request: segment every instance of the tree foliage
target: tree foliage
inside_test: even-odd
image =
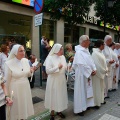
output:
[[[58,20],[62,18],[63,19],[68,23],[72,25],[75,24],[80,24],[84,22],[84,18],[88,13],[93,2],[93,0],[45,0],[44,3],[43,13],[44,12],[48,13],[50,14],[50,18],[54,20]]]
[[[111,24],[112,25],[116,26],[117,24],[119,27],[120,23],[120,0],[112,0],[114,1],[113,6],[109,7],[108,5],[108,1],[106,0],[96,0],[95,9],[97,18],[98,17],[100,17],[101,20],[104,21],[104,17],[106,16],[106,22]]]

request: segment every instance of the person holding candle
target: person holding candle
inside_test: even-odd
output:
[[[10,106],[11,106],[13,102],[10,98],[10,97],[7,96],[7,92],[5,84],[6,81],[3,81],[1,77],[0,82],[0,120],[6,120],[6,111],[5,107],[6,109],[6,104]]]
[[[56,114],[62,118],[65,118],[65,115],[61,112],[66,109],[67,109],[68,100],[67,91],[66,79],[65,75],[65,71],[67,68],[67,66],[65,58],[63,55],[63,48],[61,44],[55,43],[49,54],[44,63],[45,67],[46,67],[46,71],[48,75],[46,90],[45,97],[45,108],[49,109],[51,111],[51,115],[50,120],[54,120],[54,111],[58,113]]]
[[[7,115],[9,114],[9,116],[8,116],[10,120],[14,120],[27,119],[29,115],[30,116],[34,114],[34,112],[31,93],[28,77],[31,76],[31,73],[34,72],[34,67],[32,67],[30,68],[28,61],[29,60],[25,58],[25,51],[23,46],[18,44],[15,45],[14,45],[6,62],[5,63],[5,74],[4,79],[7,81],[6,84],[8,95],[9,96],[13,99],[13,104],[10,109],[7,106]]]

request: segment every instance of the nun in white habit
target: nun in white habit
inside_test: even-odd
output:
[[[46,68],[46,72],[48,75],[46,88],[45,97],[45,108],[49,109],[51,111],[51,115],[50,120],[54,120],[54,111],[56,111],[58,115],[62,118],[66,118],[65,117],[61,112],[66,109],[67,109],[68,102],[67,89],[66,82],[65,71],[67,67],[66,61],[64,56],[63,55],[63,48],[61,44],[56,43],[51,50],[47,58],[46,59],[44,64]]]
[[[14,45],[6,62],[5,63],[5,80],[7,81],[6,83],[8,96],[10,96],[13,100],[13,104],[10,109],[7,105],[7,120],[16,120],[27,119],[28,117],[29,116],[34,115],[34,111],[33,106],[31,92],[29,83],[28,78],[34,70],[34,68],[30,68],[28,61],[25,57],[25,51],[23,46],[18,44]]]

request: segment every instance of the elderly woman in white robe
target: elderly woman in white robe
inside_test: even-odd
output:
[[[104,41],[100,40],[98,40],[95,45],[96,47],[97,48],[93,48],[93,50],[92,57],[96,66],[97,70],[96,75],[95,74],[92,78],[93,82],[92,81],[93,87],[94,100],[95,108],[98,110],[102,103],[105,104],[104,97],[104,91],[105,87],[104,78],[107,72],[108,68],[107,69],[106,59],[103,53],[102,52],[103,48],[104,50]]]
[[[67,109],[68,102],[67,89],[66,81],[65,72],[67,66],[65,58],[63,55],[63,49],[62,45],[57,43],[57,44],[54,45],[45,61],[44,66],[45,64],[46,70],[46,72],[48,75],[46,88],[45,99],[45,108],[49,109],[51,111],[51,115],[50,120],[54,120],[54,111],[57,112],[57,116],[58,114],[61,118],[65,118],[65,115],[63,115],[62,111],[66,109]]]
[[[6,62],[5,63],[5,76],[7,90],[8,96],[10,96],[13,101],[13,106],[12,104],[11,108],[7,107],[7,119],[10,120],[16,120],[27,119],[29,116],[34,115],[34,111],[33,107],[31,91],[29,83],[28,78],[34,70],[34,68],[30,68],[28,61],[28,59],[24,58],[25,56],[25,51],[23,46],[18,44],[14,45]]]

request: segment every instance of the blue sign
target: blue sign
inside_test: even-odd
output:
[[[41,13],[43,6],[43,0],[35,0],[34,3],[34,10],[37,14]]]

